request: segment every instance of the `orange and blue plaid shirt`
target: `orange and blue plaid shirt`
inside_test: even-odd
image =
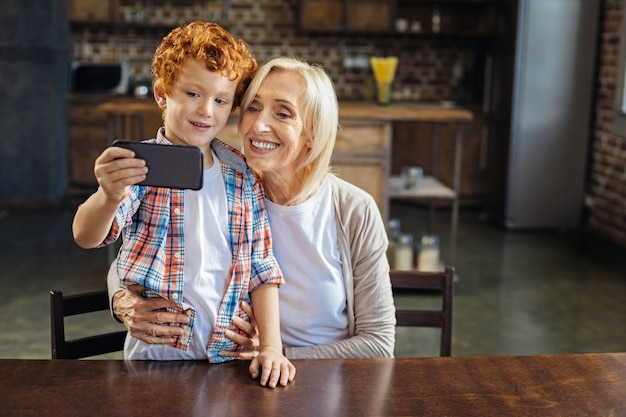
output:
[[[187,351],[193,332],[193,322],[195,310],[181,304],[183,299],[183,278],[185,254],[184,225],[184,190],[135,185],[130,187],[130,194],[119,207],[109,234],[101,246],[112,243],[122,235],[123,240],[118,256],[118,271],[121,281],[126,285],[137,283],[147,287],[146,296],[160,296],[177,302],[190,319],[183,335],[171,345]],[[226,329],[242,333],[231,324],[233,315],[248,319],[241,308],[241,301],[249,301],[249,293],[264,283],[284,284],[283,277],[273,253],[269,225],[264,205],[262,186],[258,177],[247,167],[243,154],[216,139],[211,144],[212,149],[218,157],[226,188],[229,232],[232,255],[229,285],[218,310],[212,336],[207,347],[207,355],[210,362],[221,362],[231,359],[218,356],[220,351],[242,349],[223,336]],[[170,144],[159,130],[156,139],[150,141],[165,144]]]

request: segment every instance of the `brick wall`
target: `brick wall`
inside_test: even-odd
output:
[[[626,247],[626,137],[614,135],[615,121],[615,96],[618,77],[618,59],[620,44],[620,34],[623,14],[626,13],[623,0],[604,0],[602,8],[599,67],[597,71],[598,77],[596,84],[596,109],[595,128],[593,132],[588,190],[588,224],[590,229]]]
[[[121,0],[116,15],[119,20],[137,19],[152,23],[178,24],[192,20],[213,20],[221,23],[236,37],[246,39],[259,63],[280,55],[295,55],[308,61],[322,64],[332,77],[340,99],[362,99],[364,81],[369,77],[369,70],[344,68],[344,60],[358,55],[369,56],[377,54],[398,55],[400,60],[393,91],[426,101],[439,100],[469,101],[474,90],[473,72],[477,39],[470,39],[392,35],[353,35],[303,34],[297,30],[298,0],[232,0],[227,20],[222,18],[222,2],[208,1],[204,7],[189,6],[185,7],[159,6],[156,1],[148,11],[139,1]],[[97,29],[87,27],[74,29],[74,57],[78,60],[101,62],[124,60],[130,61],[133,74],[149,73],[149,65],[155,46],[167,31],[145,28],[135,28]],[[453,71],[455,67],[464,69],[460,82],[453,81]]]

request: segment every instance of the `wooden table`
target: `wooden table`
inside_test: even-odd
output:
[[[257,381],[250,379],[245,361],[216,365],[200,362],[135,362],[92,360],[0,360],[0,415],[5,416],[151,416],[283,416],[287,417],[310,416],[320,417],[345,416],[620,416],[626,415],[626,353],[605,354],[555,355],[507,357],[463,357],[414,359],[294,360],[298,372],[296,380],[287,387],[274,389],[260,387]]]

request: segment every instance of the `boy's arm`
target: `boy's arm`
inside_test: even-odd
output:
[[[260,382],[262,386],[268,385],[273,388],[279,383],[283,386],[294,379],[296,370],[294,366],[283,354],[280,334],[278,285],[269,283],[260,286],[250,294],[259,333],[259,355],[251,361],[249,369],[252,377],[256,378],[259,374],[259,367],[261,367],[261,375]]]
[[[144,160],[134,158],[134,152],[128,149],[113,146],[108,148],[96,159],[94,172],[100,188],[86,201],[80,205],[74,218],[72,227],[74,238],[77,244],[84,248],[92,248],[97,246],[106,238],[114,219],[117,210],[121,203],[128,193],[128,186],[144,180],[147,172]]]
[[[74,218],[72,227],[74,238],[77,244],[84,248],[93,248],[99,245],[106,237],[111,227],[116,212],[121,202],[108,199],[103,190],[100,187],[90,198],[78,207],[76,214]]]

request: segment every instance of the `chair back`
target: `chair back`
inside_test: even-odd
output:
[[[51,321],[51,347],[52,359],[75,359],[99,355],[123,350],[126,331],[118,331],[81,338],[66,340],[65,335],[65,326],[64,317],[105,310],[109,310],[108,294],[106,290],[64,296],[60,290],[51,290],[50,295]]]
[[[416,295],[435,292],[440,293],[442,297],[441,308],[433,310],[407,309],[396,309],[397,326],[420,327],[441,328],[440,345],[440,356],[451,356],[452,322],[454,283],[454,268],[450,266],[445,266],[443,271],[437,272],[426,272],[411,270],[391,270],[390,275],[394,294],[407,294]]]

